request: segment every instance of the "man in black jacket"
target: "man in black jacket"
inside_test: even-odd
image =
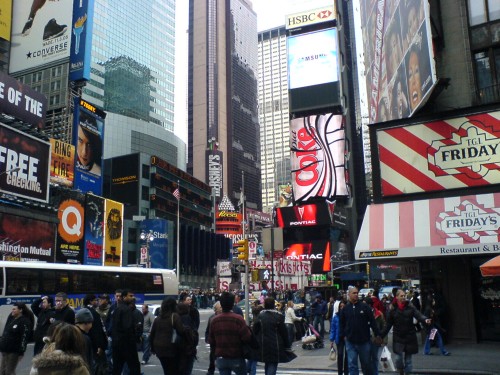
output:
[[[113,375],[121,375],[125,363],[127,363],[131,375],[140,375],[140,364],[136,345],[140,338],[140,332],[138,332],[133,309],[130,307],[134,300],[134,293],[126,289],[122,293],[122,298],[113,314],[112,321],[112,339]]]
[[[68,298],[67,294],[63,292],[60,292],[55,295],[55,313],[52,321],[50,322],[57,321],[63,321],[70,324],[75,324],[75,313],[73,309],[68,305]]]
[[[370,327],[377,338],[377,342],[381,343],[380,333],[377,326],[373,313],[368,305],[358,300],[358,289],[355,287],[348,287],[348,303],[339,313],[340,324],[339,337],[344,337],[345,339],[349,370],[350,375],[359,375],[358,360],[358,356],[361,363],[362,371],[364,375],[370,375],[373,373],[370,362],[371,339],[370,332]]]
[[[93,354],[94,358],[103,357],[108,344],[105,328],[101,318],[99,314],[96,309],[97,307],[97,299],[96,295],[92,294],[87,294],[84,298],[83,303],[85,307],[89,310],[92,315],[93,319],[93,324],[88,333],[92,343]]]

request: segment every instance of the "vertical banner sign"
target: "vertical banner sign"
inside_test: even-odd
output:
[[[97,195],[102,195],[102,161],[105,112],[82,99],[76,97],[75,102],[75,108],[73,134],[73,143],[76,147],[75,170],[75,189],[85,192],[91,192]]]
[[[47,64],[60,61],[69,57],[70,49],[73,0],[43,1],[35,0],[31,1],[23,0],[14,0],[13,5],[13,13],[9,73],[14,73],[36,68]]]
[[[144,240],[141,240],[141,247],[146,249],[144,265],[147,263],[147,253],[149,250],[149,259],[151,264],[151,268],[167,268],[168,252],[168,237],[167,233],[168,229],[168,221],[161,219],[148,219],[142,221],[140,227],[141,232],[148,233],[152,230],[153,240],[148,243]]]
[[[19,261],[38,261],[54,263],[54,256],[55,224],[47,222],[9,214],[0,213],[0,255],[2,260]]]
[[[0,191],[21,197],[43,202],[48,202],[49,186],[50,150],[50,143],[38,139],[4,125],[0,123]]]
[[[105,257],[104,266],[121,266],[122,256],[123,208],[123,204],[112,200],[106,199],[105,202],[105,232],[104,241]]]
[[[64,192],[59,205],[58,214],[59,223],[57,232],[56,263],[63,263],[82,264],[84,257],[84,212],[85,196],[81,193],[71,190]]]
[[[342,115],[325,114],[292,119],[290,129],[292,187],[295,202],[300,204],[311,198],[322,197],[329,199],[348,195],[345,173],[345,132]]]
[[[50,182],[53,183],[70,188],[73,186],[74,176],[74,164],[75,148],[73,145],[54,139],[50,139],[52,152],[51,153]]]
[[[104,198],[90,194],[86,194],[85,217],[85,240],[84,263],[86,265],[92,265],[103,266],[103,253],[104,231],[104,216],[105,202]]]
[[[71,42],[70,63],[70,81],[78,81],[83,80],[88,81],[90,78],[90,63],[92,39],[94,4],[94,0],[75,0],[73,6],[73,16]]]
[[[207,170],[206,172],[208,183],[211,188],[217,202],[222,201],[223,189],[223,153],[218,150],[206,150]]]

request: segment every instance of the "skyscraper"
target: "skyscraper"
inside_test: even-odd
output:
[[[278,189],[280,185],[289,185],[291,176],[290,172],[289,121],[288,88],[286,33],[285,26],[260,32],[258,36],[259,90],[258,89],[261,155],[261,172],[263,184],[262,189],[262,205],[264,211],[270,210],[278,199]]]
[[[259,132],[257,105],[257,19],[250,2],[243,0],[190,0],[189,11],[188,132],[188,172],[197,178],[208,183],[213,188],[218,202],[225,193],[235,202],[239,199],[242,185],[242,174],[244,174],[246,205],[251,208],[261,209],[261,186]]]

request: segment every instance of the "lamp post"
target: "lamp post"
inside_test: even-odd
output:
[[[149,229],[149,233],[143,230],[140,235],[141,240],[146,241],[146,266],[147,268],[151,268],[150,255],[150,242],[154,242],[154,238],[153,231]]]

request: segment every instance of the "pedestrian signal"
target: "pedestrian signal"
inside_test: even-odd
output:
[[[249,252],[248,241],[249,240],[245,239],[237,242],[238,246],[237,249],[238,255],[238,259],[243,260],[248,260],[249,256]]]

